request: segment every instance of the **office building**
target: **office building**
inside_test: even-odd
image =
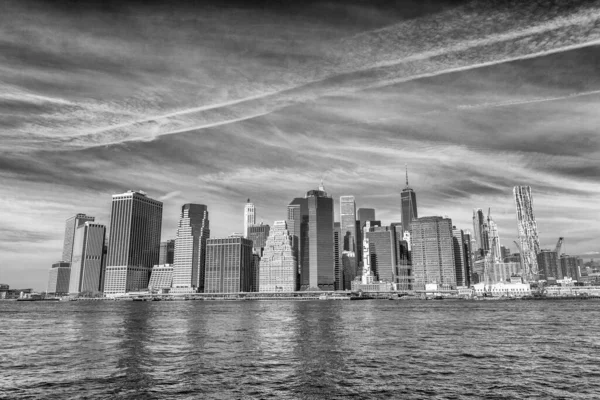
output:
[[[168,240],[160,243],[159,257],[159,261],[158,265],[163,265],[168,264],[172,265],[174,262],[175,240]]]
[[[246,238],[248,237],[249,227],[250,227],[256,224],[256,212],[254,204],[250,202],[250,199],[248,199],[246,204],[244,208],[244,230],[243,234]]]
[[[163,203],[151,198],[141,191],[129,191],[125,193],[112,195],[112,202],[111,220],[104,287],[104,292],[108,295],[112,295],[134,291],[142,290],[148,287],[149,276],[153,265],[157,265],[159,256]]]
[[[206,269],[204,291],[206,293],[226,293],[249,292],[251,289],[251,274],[252,248],[252,242],[246,238],[240,237],[230,237],[224,238],[208,239],[206,243]]]
[[[525,270],[525,277],[526,281],[536,280],[538,273],[537,255],[540,251],[536,220],[533,211],[531,187],[527,186],[515,186],[513,190],[515,201],[519,242],[522,250],[522,260]]]
[[[577,256],[570,256],[563,253],[560,257],[560,265],[563,277],[566,278],[570,278],[577,281],[581,280],[580,265],[580,261]]]
[[[62,261],[71,263],[73,249],[75,230],[86,222],[94,222],[95,218],[82,213],[79,213],[74,216],[67,219],[65,226]]]
[[[270,226],[266,224],[249,226],[247,232],[247,238],[253,242],[252,246],[255,253],[262,256],[262,252],[265,245],[270,232]]]
[[[357,234],[356,243],[357,243],[355,255],[356,265],[357,270],[360,269],[359,265],[362,259],[362,240],[363,242],[362,230],[365,225],[367,221],[376,221],[376,214],[375,209],[371,208],[360,208],[357,210],[356,223],[356,236]],[[360,275],[360,271],[358,274]]]
[[[463,234],[463,247],[466,271],[466,282],[465,286],[471,286],[472,281],[473,261],[473,254],[472,245],[473,241],[471,236],[471,232],[467,229]]]
[[[406,168],[406,184],[405,188],[401,191],[401,200],[402,226],[403,232],[410,232],[411,223],[414,219],[418,218],[417,205],[416,195],[412,188],[410,188],[408,180],[408,173]]]
[[[182,206],[175,244],[173,272],[173,287],[172,291],[175,293],[185,293],[202,292],[204,288],[205,258],[206,246],[206,242],[210,235],[209,220],[209,214],[206,205],[200,204],[186,204]]]
[[[60,261],[53,264],[49,272],[49,276],[47,288],[47,294],[58,296],[66,295],[69,291],[69,284],[71,271],[69,262]]]
[[[396,253],[395,232],[389,227],[370,227],[370,222],[366,222],[364,233],[365,239],[368,239],[369,245],[369,251],[371,255],[371,270],[374,272],[376,280],[385,282],[396,283],[395,270],[396,272]]]
[[[491,216],[491,209],[488,213],[486,228],[487,252],[490,256],[494,258],[495,262],[500,262],[503,258],[502,254],[498,229],[497,225]]]
[[[148,286],[149,291],[154,292],[162,292],[168,290],[172,287],[173,277],[173,273],[174,269],[172,264],[161,264],[153,266],[152,268]]]
[[[287,219],[286,221],[289,233],[292,235],[294,254],[297,260],[298,268],[298,277],[297,281],[298,285],[297,289],[300,289],[300,275],[303,270],[308,270],[308,250],[309,245],[308,238],[308,222],[309,218],[308,211],[308,202],[306,198],[294,198],[287,208]]]
[[[454,251],[454,244],[451,219],[440,217],[425,217],[414,220],[411,225],[411,251],[412,269],[414,277],[414,285],[413,289],[419,290],[424,289],[426,284],[434,283],[443,288],[452,288],[456,286],[455,260]]]
[[[357,211],[357,215],[356,219],[360,222],[360,228],[364,227],[366,221],[375,221],[376,219],[376,214],[375,209],[371,208],[359,208]]]
[[[341,228],[341,224],[338,222],[334,222],[334,263],[335,285],[335,290],[343,290],[343,270],[342,266],[343,242],[343,238]]]
[[[71,268],[71,274],[69,282],[69,293],[97,293],[101,290],[102,262],[106,229],[104,225],[99,224],[88,221],[78,227],[75,231]]]
[[[510,249],[504,246],[501,246],[501,256],[502,260],[503,260],[511,255],[510,250]]]
[[[285,221],[275,221],[265,245],[263,256],[260,260],[259,273],[259,292],[275,292],[279,291],[288,292],[295,291],[297,286],[297,261],[295,258],[292,245],[292,238],[287,229],[287,225]]]
[[[356,205],[354,196],[340,196],[340,226],[343,239],[343,250],[356,253],[357,242],[356,221]]]
[[[466,263],[466,258],[464,244],[464,232],[460,229],[453,226],[452,231],[453,236],[454,254],[455,264],[456,286],[468,286],[469,281],[468,277],[468,273]]]
[[[546,249],[542,249],[537,255],[536,257],[538,268],[538,279],[547,280],[551,279],[554,280],[563,278],[563,274],[560,267],[560,263],[558,255],[556,251]]]
[[[334,220],[334,208],[333,199],[325,192],[322,182],[319,189],[307,192],[306,197],[308,209],[308,229],[307,233],[308,251],[304,256],[308,258],[308,262],[302,266],[301,275],[301,290],[335,290],[334,257],[334,236],[333,232]]]
[[[473,238],[475,242],[475,246],[474,250],[476,259],[484,256],[484,251],[485,251],[488,244],[487,238],[485,236],[485,220],[483,212],[481,208],[473,209]]]

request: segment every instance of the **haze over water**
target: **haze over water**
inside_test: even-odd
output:
[[[0,373],[0,397],[8,399],[62,399],[107,398],[182,399],[276,398],[303,399],[340,398],[540,398],[597,398],[600,391],[600,310],[598,301],[555,302],[375,301],[346,302],[328,301],[287,302],[104,302],[34,303],[0,302],[0,360],[3,366]]]

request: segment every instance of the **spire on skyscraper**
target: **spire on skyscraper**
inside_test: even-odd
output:
[[[408,175],[407,164],[405,164],[406,181],[406,186],[408,189],[409,185],[408,180]]]

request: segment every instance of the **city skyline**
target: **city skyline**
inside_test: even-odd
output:
[[[323,181],[334,201],[335,221],[339,221],[339,196],[355,196],[356,208],[374,208],[383,223],[400,222],[400,194],[405,182],[405,163],[410,170],[410,184],[417,194],[419,216],[448,215],[459,230],[472,228],[472,208],[492,209],[502,244],[516,252],[517,227],[512,187],[524,185],[532,186],[541,248],[553,248],[558,237],[565,237],[566,252],[590,258],[599,255],[600,215],[598,176],[600,77],[596,74],[600,49],[599,8],[584,2],[553,3],[553,7],[497,2],[492,6],[477,2],[431,2],[394,7],[352,2],[340,6],[313,2],[282,6],[241,4],[198,6],[175,4],[168,8],[123,2],[104,7],[8,1],[0,19],[3,32],[0,108],[2,115],[0,162],[0,282],[43,290],[49,267],[61,258],[65,220],[76,213],[92,214],[98,223],[110,226],[110,195],[139,188],[164,204],[161,242],[175,238],[180,207],[188,202],[206,204],[211,214],[211,237],[223,237],[243,230],[243,204],[249,197],[256,206],[256,221],[286,220],[287,204]]]

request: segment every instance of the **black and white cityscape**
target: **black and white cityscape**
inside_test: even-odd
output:
[[[377,399],[560,398],[591,399],[598,398],[600,305],[600,2],[596,0],[424,0],[274,1],[4,0],[0,6],[0,355],[0,399]]]

